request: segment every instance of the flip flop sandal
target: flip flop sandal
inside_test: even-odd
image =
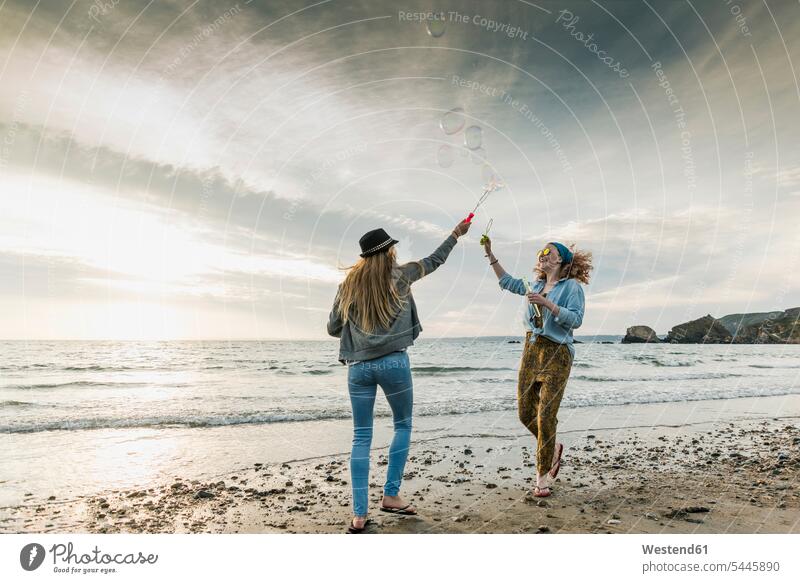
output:
[[[394,508],[382,506],[380,509],[382,511],[394,514],[405,515],[415,515],[417,514],[416,510],[412,511],[406,510],[413,505],[408,503],[405,507],[401,508]]]
[[[561,462],[561,458],[563,451],[563,444],[559,443],[556,446],[556,461],[549,472],[549,476],[554,479],[556,478],[560,469]]]
[[[350,524],[348,528],[348,534],[358,534],[363,533],[366,529],[368,524],[370,524],[370,519],[366,519],[363,528],[356,528],[353,523],[353,519],[352,518]]]

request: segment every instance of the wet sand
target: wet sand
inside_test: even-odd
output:
[[[787,396],[562,410],[558,438],[566,444],[561,471],[548,498],[531,497],[535,471],[535,443],[510,413],[422,419],[415,434],[401,494],[418,508],[419,516],[395,516],[378,511],[386,465],[388,427],[377,431],[373,449],[370,501],[370,533],[800,533],[800,396]],[[287,462],[259,461],[207,481],[181,476],[149,488],[117,490],[65,500],[30,493],[30,503],[1,510],[0,532],[115,533],[343,533],[351,512],[348,458],[345,446],[340,453]],[[347,424],[339,424],[333,434],[344,436]]]

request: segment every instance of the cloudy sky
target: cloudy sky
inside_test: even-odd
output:
[[[595,270],[587,295],[583,334],[621,334],[629,324],[648,324],[661,334],[677,323],[702,316],[800,306],[800,140],[800,4],[795,1],[490,2],[290,1],[4,1],[0,6],[0,315],[3,338],[321,338],[342,267],[357,260],[358,238],[367,230],[382,226],[399,241],[399,256],[406,261],[429,254],[470,210],[491,172],[502,178],[507,187],[493,194],[443,268],[415,286],[426,337],[520,333],[522,298],[500,291],[477,242],[490,216],[497,255],[510,273],[530,275],[537,249],[551,239],[572,243],[595,254]],[[464,109],[457,125],[480,127],[480,141],[465,146],[465,130],[447,135],[439,122],[453,108]]]

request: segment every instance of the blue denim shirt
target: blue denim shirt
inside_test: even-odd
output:
[[[579,282],[574,279],[561,278],[547,294],[547,298],[559,306],[559,316],[553,316],[550,310],[540,306],[542,314],[543,328],[535,327],[533,306],[526,300],[527,309],[524,318],[524,322],[527,328],[532,331],[531,342],[540,334],[556,342],[566,344],[573,358],[575,354],[572,330],[580,327],[584,315],[585,303],[584,291]],[[500,279],[498,283],[501,288],[523,296],[527,293],[523,279],[514,278],[506,273]],[[533,293],[541,293],[547,280],[538,279],[530,283]]]

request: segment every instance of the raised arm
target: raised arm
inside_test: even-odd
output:
[[[491,240],[488,236],[484,236],[482,240],[483,245],[486,252],[485,256],[489,258],[489,262],[492,267],[494,272],[498,278],[498,279],[502,279],[503,276],[507,274],[492,251]]]
[[[440,266],[444,264],[455,245],[458,238],[466,233],[471,225],[465,221],[461,221],[454,229],[444,242],[430,255],[418,261],[411,262],[400,266],[405,278],[412,283],[433,272]]]
[[[487,236],[484,240],[484,247],[486,251],[486,255],[493,270],[499,281],[499,286],[503,289],[519,295],[526,295],[526,288],[523,280],[514,278],[506,272],[492,251],[491,246],[491,241]]]

